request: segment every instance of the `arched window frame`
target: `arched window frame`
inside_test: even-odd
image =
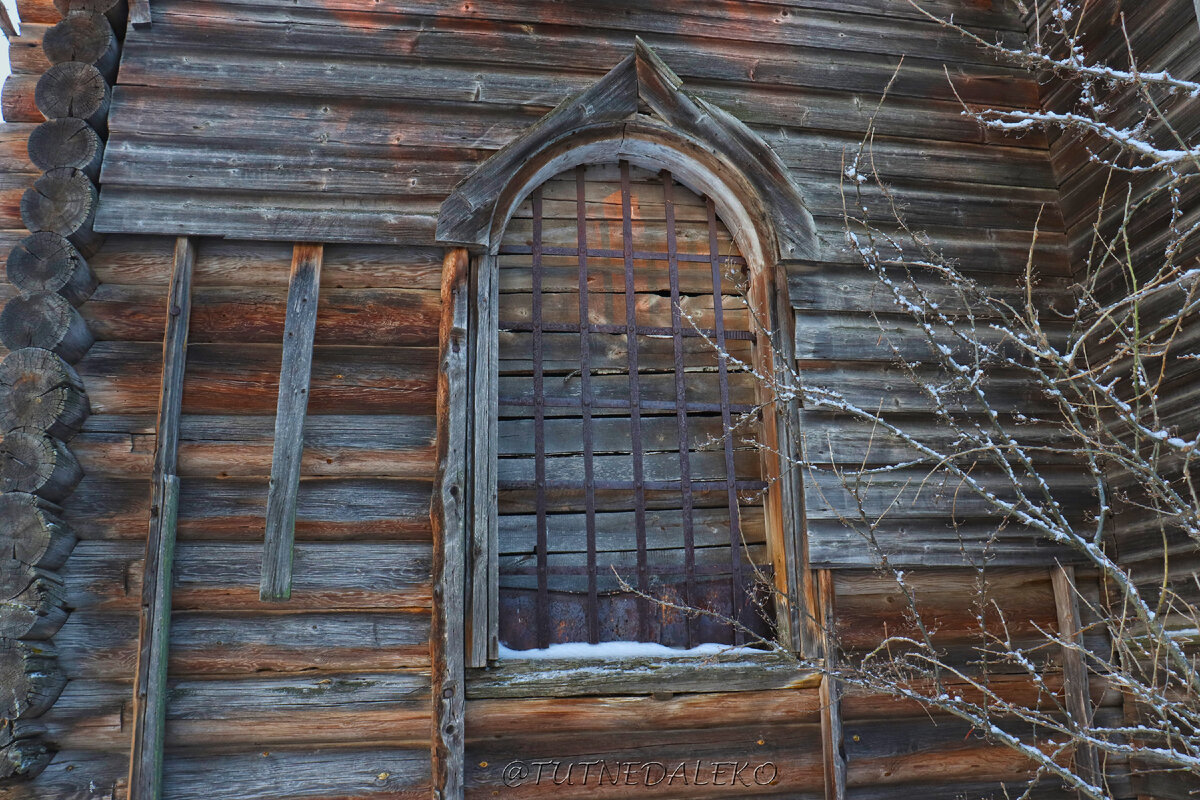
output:
[[[683,184],[710,197],[751,270],[751,303],[768,317],[772,338],[763,355],[781,354],[793,363],[793,316],[786,287],[786,264],[818,260],[814,222],[782,162],[758,136],[730,114],[682,90],[682,83],[640,39],[633,53],[590,88],[568,99],[472,173],[443,203],[438,220],[437,241],[448,247],[443,291],[442,368],[439,420],[439,471],[435,493],[435,671],[443,670],[443,706],[461,702],[463,669],[488,666],[497,657],[498,557],[496,524],[497,254],[508,220],[534,189],[553,176],[579,165],[625,162],[653,171],[668,170]],[[772,554],[781,591],[780,642],[809,657],[821,651],[813,615],[815,588],[807,563],[800,471],[788,470],[774,482],[768,502],[768,527],[776,533]],[[796,452],[789,438],[796,429],[797,403],[791,400],[765,416],[764,437],[782,452]]]

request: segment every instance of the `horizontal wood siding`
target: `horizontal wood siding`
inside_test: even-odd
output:
[[[163,798],[198,798],[216,791],[227,797],[428,797],[430,712],[428,639],[432,588],[429,509],[433,464],[436,331],[424,329],[437,316],[439,267],[431,247],[328,246],[322,276],[312,400],[303,433],[292,600],[284,603],[259,600],[259,583],[291,244],[198,240],[194,275],[195,292],[179,442],[180,508],[173,588]],[[63,575],[72,615],[55,640],[71,689],[44,719],[50,741],[61,751],[48,769],[14,796],[101,798],[124,792],[145,532],[149,509],[162,329],[173,243],[169,238],[113,236],[90,262],[110,293],[83,307],[99,334],[101,350],[85,369],[98,392],[91,427],[77,436],[87,475],[85,487],[64,508],[81,540]],[[239,775],[215,787],[211,775],[218,764]],[[378,297],[391,311],[372,314]]]
[[[63,574],[73,614],[56,639],[69,687],[42,721],[60,753],[36,782],[11,790],[17,800],[121,797],[127,765],[129,708],[169,263],[174,234],[199,236],[179,450],[180,499],[165,766],[165,798],[401,798],[429,796],[430,501],[433,475],[441,250],[433,240],[438,205],[460,180],[568,95],[593,83],[644,38],[693,91],[744,120],[790,167],[821,232],[821,260],[791,267],[787,277],[804,375],[871,408],[884,401],[916,425],[930,426],[928,402],[895,365],[872,313],[910,350],[913,330],[874,286],[841,235],[843,171],[873,117],[875,164],[903,201],[906,216],[970,274],[1003,292],[1017,286],[1038,223],[1037,255],[1046,286],[1061,290],[1070,278],[1071,231],[1084,212],[1059,212],[1056,171],[1045,136],[1004,137],[985,132],[963,115],[955,93],[974,106],[1024,107],[1039,102],[1038,83],[922,17],[906,0],[740,0],[724,3],[389,0],[153,0],[153,26],[129,30],[112,102],[97,228],[112,232],[90,263],[102,285],[80,311],[98,341],[77,365],[94,412],[72,445],[87,473],[63,512],[81,540]],[[505,787],[503,770],[512,760],[772,762],[778,780],[726,795],[811,800],[824,796],[819,691],[813,686],[764,692],[471,700],[466,704],[467,797],[603,796],[576,784]],[[1027,774],[1028,764],[946,719],[933,726],[921,710],[851,693],[843,699],[848,798],[986,796]],[[258,585],[290,264],[294,241],[326,242],[301,466],[292,600],[261,602]],[[967,662],[980,633],[970,606],[977,590],[963,556],[996,530],[977,506],[952,529],[947,497],[933,493],[908,506],[880,541],[908,576],[947,647]],[[831,569],[842,645],[852,656],[907,625],[902,600],[859,537],[837,521],[838,486],[808,482],[812,564]],[[992,547],[1001,564],[993,584],[1018,639],[1056,625],[1047,564],[1058,553],[1008,529]],[[892,456],[836,416],[805,411],[803,433],[829,466]],[[988,39],[1024,37],[1024,23],[1002,3],[925,0],[924,7],[954,17]],[[0,242],[21,224],[12,185],[26,186],[22,144],[32,123],[0,129],[0,159],[14,167],[0,182]],[[1001,406],[1018,411],[1043,400],[1029,386],[997,372],[988,382]],[[598,294],[620,290],[622,264],[594,260]],[[576,280],[573,265],[546,259],[546,286]],[[530,292],[514,270],[501,270],[504,296]],[[889,214],[882,192],[869,188],[864,203],[878,220]],[[646,313],[668,310],[656,286],[643,286]],[[878,102],[902,55],[906,57],[887,104]]]

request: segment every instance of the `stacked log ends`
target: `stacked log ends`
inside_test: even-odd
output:
[[[68,616],[64,587],[56,572],[65,562],[77,540],[62,519],[59,503],[69,496],[82,477],[82,469],[66,443],[81,427],[90,409],[83,383],[71,365],[84,355],[94,340],[76,306],[88,300],[98,283],[86,260],[101,246],[102,238],[93,228],[111,88],[119,63],[119,47],[127,12],[125,0],[52,0],[62,20],[48,13],[29,21],[49,25],[42,38],[43,61],[22,57],[44,70],[31,90],[27,74],[5,86],[4,106],[31,117],[39,112],[46,119],[29,137],[30,160],[43,173],[21,198],[21,216],[32,234],[14,248],[7,263],[7,278],[21,291],[0,310],[0,341],[12,351],[0,364],[0,685],[5,688],[0,705],[0,779],[35,777],[53,757],[54,750],[37,718],[56,701],[66,682],[50,640]],[[48,11],[51,0],[38,0],[37,10]]]

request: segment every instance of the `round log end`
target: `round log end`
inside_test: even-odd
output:
[[[13,778],[30,779],[39,774],[50,761],[54,753],[39,737],[19,738],[6,731],[0,735],[0,780]]]
[[[49,232],[42,232],[26,237],[11,251],[6,266],[7,276],[10,282],[25,292],[49,291],[59,293],[72,304],[78,306],[89,298],[99,284],[98,279],[78,250],[61,235]]]
[[[127,16],[127,0],[53,0],[53,5],[63,17],[80,13],[99,13],[105,15],[115,31],[121,32],[125,30],[125,24]]]
[[[11,431],[6,434],[0,445],[0,492],[26,492],[56,502],[61,501],[72,492],[82,477],[82,470],[77,460],[64,443],[39,432]]]
[[[93,182],[97,180],[103,156],[104,146],[99,134],[82,119],[67,117],[47,121],[38,126],[30,135],[27,150],[31,161],[39,170],[46,171],[62,168],[79,169]]]
[[[39,348],[25,348],[11,352],[0,364],[0,430],[25,429],[43,431],[54,437],[65,441],[78,432],[89,412],[89,407],[82,381],[74,370],[62,359],[52,352]]]
[[[33,494],[17,492],[0,494],[0,527],[7,535],[0,556],[33,567],[49,570],[57,569],[65,562],[76,542],[76,537],[60,516],[60,509],[52,503]]]
[[[42,44],[44,52],[51,63],[81,62],[94,65],[108,80],[114,77],[119,55],[119,44],[110,22],[103,14],[89,11],[78,11],[68,15],[45,33]]]
[[[36,717],[53,705],[66,683],[66,679],[59,667],[53,647],[45,643],[34,643],[9,640],[0,642],[0,684],[6,688],[0,701],[0,719],[11,720]]]
[[[43,232],[57,233],[71,241],[77,248],[86,253],[96,236],[92,228],[98,196],[97,190],[85,173],[77,169],[59,168],[45,173],[36,180],[34,186],[24,191],[20,207],[22,219],[28,229],[34,233]]]
[[[0,341],[11,351],[32,347],[51,351],[70,363],[74,363],[87,352],[94,340],[82,316],[65,298],[53,292],[34,292],[11,298],[0,313]]]
[[[0,602],[0,638],[36,641],[48,639],[61,627],[67,616],[64,591],[60,582],[48,575],[35,575],[24,589],[12,597]]]
[[[54,65],[39,78],[35,91],[35,104],[46,120],[67,117],[83,119],[99,130],[104,127],[111,95],[111,90],[103,75],[97,67],[87,63],[73,61]]]

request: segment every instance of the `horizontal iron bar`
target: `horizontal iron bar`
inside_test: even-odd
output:
[[[546,407],[583,408],[582,401],[578,398],[548,396],[541,398],[541,404]],[[632,409],[631,402],[627,400],[592,398],[589,404],[590,408],[609,408]],[[641,400],[637,407],[641,409],[676,411],[676,401]],[[712,413],[721,412],[722,406],[718,403],[709,403],[687,402],[685,412]],[[537,406],[537,400],[533,398],[510,397],[499,397],[499,406]],[[741,404],[732,404],[727,407],[733,413],[751,413],[757,410],[756,406]]]
[[[586,253],[587,257],[606,258],[624,258],[624,250],[587,248]],[[635,260],[668,261],[669,255],[665,252],[634,250],[632,255]],[[544,255],[579,256],[578,248],[565,247],[542,247],[540,251]],[[534,251],[531,246],[510,245],[499,250],[498,255],[530,255]],[[677,255],[677,261],[711,264],[710,254],[693,254],[681,253]],[[745,258],[738,256],[719,256],[722,262],[734,264],[745,264]]]
[[[581,330],[578,324],[568,323],[547,323],[543,322],[540,327],[541,332],[556,332],[577,333]],[[588,324],[588,328],[590,333],[627,334],[628,330],[625,325],[609,324]],[[638,326],[633,330],[636,335],[661,336],[673,336],[672,327]],[[501,321],[498,326],[502,331],[523,332],[533,331],[535,326],[530,322],[507,322]],[[680,331],[681,336],[694,338],[707,337],[714,340],[717,335],[715,329],[702,329],[686,328]],[[752,331],[728,330],[723,332],[726,339],[748,340],[753,341],[756,337]]]
[[[636,482],[631,480],[597,480],[593,482],[594,489],[611,490],[632,490],[638,487]],[[583,481],[554,480],[547,479],[541,485],[546,489],[585,489],[587,484]],[[649,481],[642,482],[642,488],[652,491],[666,491],[680,489],[680,480],[660,481]],[[537,488],[539,483],[535,480],[501,480],[498,485],[499,489],[515,490]],[[701,491],[725,490],[729,484],[724,480],[693,480],[691,486],[695,489]],[[735,488],[744,491],[760,491],[768,488],[768,483],[760,480],[740,480],[735,482]]]
[[[555,575],[579,575],[588,573],[588,566],[550,565],[547,569],[547,574]],[[697,564],[694,569],[696,574],[728,576],[729,574],[729,564]],[[536,567],[510,566],[501,569],[501,575],[529,575],[538,573]],[[678,571],[674,570],[657,570],[651,564],[648,572],[652,575],[659,578],[671,576],[684,577],[684,573],[681,565]],[[758,567],[764,575],[771,575],[771,568],[765,565]],[[613,571],[602,567],[604,575],[611,575]],[[622,569],[618,565],[617,574],[625,578]],[[633,586],[635,582],[626,578],[626,582]],[[505,559],[513,556],[505,554]]]

